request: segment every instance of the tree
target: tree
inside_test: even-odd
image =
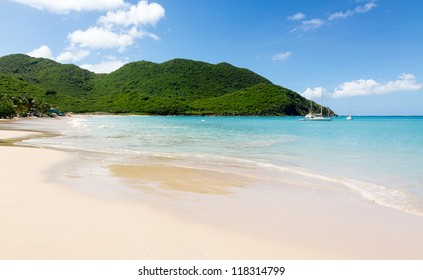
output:
[[[47,90],[45,93],[46,96],[53,96],[57,94],[57,91],[53,90]]]
[[[17,114],[16,113],[15,107],[13,103],[10,98],[9,98],[4,94],[0,94],[0,118],[8,118],[12,117]]]

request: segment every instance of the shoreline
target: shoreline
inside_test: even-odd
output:
[[[286,246],[252,235],[233,232],[215,228],[206,224],[193,223],[140,203],[129,202],[109,201],[78,193],[47,179],[52,177],[52,167],[72,160],[72,155],[64,152],[45,149],[21,147],[3,147],[0,150],[2,154],[0,161],[0,176],[4,178],[0,193],[0,221],[3,226],[0,236],[0,259],[6,260],[49,259],[235,259],[278,258],[291,255],[299,257],[304,249]],[[20,176],[21,171],[25,171],[25,176]],[[280,255],[282,247],[286,253]],[[39,162],[35,166],[31,160]],[[214,236],[212,242],[208,235]],[[11,133],[9,139],[16,136]]]
[[[94,193],[86,193],[78,188],[78,179],[66,178],[68,184],[62,184],[56,171],[72,165],[80,165],[78,159],[72,153],[53,150],[8,145],[0,147],[0,175],[5,183],[0,188],[0,223],[6,228],[0,232],[0,259],[423,259],[423,218],[386,208],[365,200],[350,191],[315,189],[287,184],[283,187],[261,182],[243,182],[240,178],[226,177],[217,173],[159,166],[109,166],[110,176],[139,195],[134,197],[119,196],[115,192],[110,200]],[[40,136],[29,132],[6,132],[0,129],[0,141]],[[200,183],[205,188],[198,192],[192,192]],[[214,186],[223,183],[223,190]],[[147,187],[139,185],[140,181],[147,183]],[[98,192],[105,191],[97,184]],[[182,183],[183,190],[176,188]],[[157,188],[157,183],[161,184],[162,188]]]

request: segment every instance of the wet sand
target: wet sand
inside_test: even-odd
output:
[[[192,220],[235,232],[255,235],[257,240],[264,239],[275,243],[267,253],[269,259],[274,254],[283,259],[423,259],[423,242],[420,237],[423,232],[423,217],[409,214],[381,206],[371,201],[365,200],[353,191],[320,186],[318,180],[313,188],[300,186],[289,180],[283,185],[268,181],[252,181],[248,178],[240,178],[226,174],[220,174],[221,180],[219,185],[215,181],[220,172],[208,172],[176,167],[120,165],[110,167],[113,175],[122,178],[123,183],[133,188],[155,193],[159,198],[152,201],[164,209],[173,204],[174,211]],[[175,178],[187,178],[179,185]],[[203,183],[199,188],[197,178],[201,177]],[[295,253],[286,249],[290,247],[297,248]],[[264,257],[257,253],[256,258],[260,259]],[[204,192],[210,190],[210,186],[214,187],[211,192]],[[195,174],[191,178],[187,174]]]
[[[380,206],[362,198],[351,190],[344,191],[321,187],[312,188],[288,182],[282,185],[269,181],[256,181],[238,176],[209,171],[167,166],[118,165],[109,167],[111,177],[137,193],[136,197],[119,197],[109,199],[82,191],[77,187],[79,179],[67,178],[67,184],[60,183],[58,170],[77,165],[82,160],[70,153],[45,149],[10,146],[0,146],[0,225],[0,259],[343,259],[423,259],[423,218]],[[35,136],[26,132],[0,131],[0,141]],[[115,185],[118,193],[121,186]]]
[[[64,152],[33,148],[19,147],[0,147],[0,175],[2,182],[0,189],[0,223],[2,227],[0,234],[0,259],[154,259],[233,259],[277,258],[292,256],[299,257],[304,249],[270,240],[246,233],[229,231],[211,226],[207,224],[187,221],[165,210],[161,211],[138,202],[105,200],[74,191],[51,180],[56,166],[76,159],[70,154]],[[3,138],[14,138],[15,134],[10,133]]]

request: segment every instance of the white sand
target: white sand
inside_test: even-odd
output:
[[[342,192],[306,189],[291,186],[276,193],[270,189],[242,190],[228,198],[229,204],[193,205],[192,212],[202,212],[205,208],[216,209],[216,222],[212,222],[207,211],[204,219],[190,219],[180,213],[171,211],[171,207],[152,206],[137,200],[108,200],[81,192],[69,186],[63,186],[54,181],[55,166],[77,160],[72,154],[44,149],[1,146],[0,151],[0,259],[423,259],[423,218],[385,208]],[[165,177],[173,179],[167,183],[175,184],[175,179],[190,174],[180,170],[167,171]],[[2,139],[19,138],[26,134],[2,131]],[[282,206],[274,210],[259,201],[268,201],[269,197]],[[280,227],[275,231],[269,226],[279,222]],[[217,179],[214,173],[208,183],[214,183]],[[271,217],[261,213],[275,213]],[[234,224],[224,226],[229,221]]]
[[[0,130],[0,140],[18,139],[25,138],[37,135],[41,134],[36,132],[20,131],[2,130]]]
[[[48,171],[52,172],[52,167],[72,158],[69,154],[61,152],[42,149],[7,147],[0,147],[0,176],[2,180],[0,190],[0,222],[2,229],[0,233],[0,259],[180,259],[217,259],[236,258],[242,259],[296,257],[304,256],[303,249],[257,237],[253,235],[230,232],[199,223],[191,223],[168,214],[154,210],[140,203],[124,203],[105,201],[76,193],[47,180]],[[319,256],[313,253],[309,256]]]

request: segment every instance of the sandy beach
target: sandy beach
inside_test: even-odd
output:
[[[217,173],[166,167],[142,166],[110,166],[112,176],[128,186],[142,191],[147,182],[161,182],[165,190],[174,190],[159,202],[160,196],[150,201],[122,198],[108,199],[81,191],[75,186],[62,184],[58,179],[57,167],[64,168],[77,164],[79,160],[75,154],[53,150],[8,145],[0,146],[0,225],[0,259],[226,259],[423,259],[423,217],[408,214],[381,206],[361,198],[350,191],[313,189],[290,184],[276,191],[271,187],[248,187],[242,179],[231,176],[221,176]],[[33,132],[0,130],[0,142],[35,136]],[[178,189],[184,192],[199,190],[191,195],[175,195]],[[226,185],[233,186],[228,191]]]
[[[303,249],[279,244],[253,235],[229,232],[211,227],[205,224],[188,222],[138,203],[105,201],[73,192],[50,181],[49,173],[54,172],[54,166],[72,160],[73,156],[67,153],[43,149],[15,147],[0,147],[0,176],[2,180],[0,191],[0,222],[2,226],[0,233],[0,259],[208,259],[235,258],[240,259],[277,258],[284,254],[300,257]],[[2,139],[20,138],[32,134],[27,132],[2,131]]]

